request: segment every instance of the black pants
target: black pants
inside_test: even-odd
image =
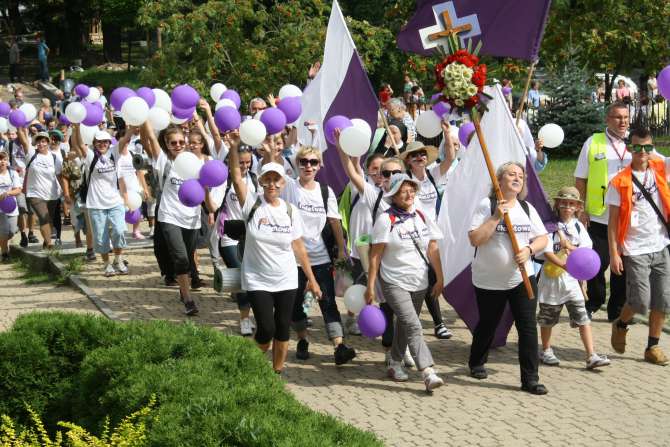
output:
[[[174,274],[179,275],[191,273],[191,266],[193,253],[195,249],[197,235],[196,234],[197,230],[191,229],[186,229],[169,223],[161,222],[160,229],[163,234],[169,255],[169,258],[172,262],[174,267]]]
[[[156,217],[155,223],[155,227],[153,241],[154,254],[158,263],[161,275],[165,277],[168,280],[175,280],[176,276],[174,270],[174,265],[171,259],[167,244],[161,228],[161,224]],[[160,195],[156,196],[155,215],[157,218],[158,214],[160,201]]]
[[[591,222],[587,231],[593,242],[593,249],[597,252],[601,262],[601,267],[597,275],[592,279],[587,282],[587,290],[589,299],[586,303],[586,308],[591,312],[597,311],[605,303],[606,297],[606,288],[605,271],[609,266],[610,262],[609,251],[609,246],[607,232],[608,226],[599,223]],[[612,321],[619,317],[622,308],[626,300],[626,293],[625,272],[621,275],[610,274],[610,297],[607,306],[608,320]]]
[[[53,226],[55,230],[56,239],[61,239],[62,227],[62,204],[60,200],[57,200],[54,212],[53,221]]]
[[[297,289],[292,289],[278,292],[258,291],[248,291],[247,296],[251,305],[257,324],[257,328],[255,338],[258,344],[267,344],[273,339],[282,342],[288,341],[290,332],[290,323],[293,305]]]
[[[10,82],[15,82],[21,80],[20,65],[18,64],[9,64],[9,72]]]
[[[470,368],[482,366],[487,362],[489,350],[507,303],[509,302],[518,334],[518,354],[522,384],[533,384],[539,382],[538,367],[539,362],[538,349],[536,315],[536,307],[537,299],[529,300],[523,282],[513,289],[503,290],[488,290],[475,287],[476,298],[480,319],[474,331],[469,361]],[[537,286],[534,276],[530,276],[530,280],[537,297]]]

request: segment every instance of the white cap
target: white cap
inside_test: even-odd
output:
[[[420,183],[415,179],[410,177],[405,173],[396,173],[391,176],[390,181],[390,187],[389,191],[385,193],[383,197],[388,199],[395,195],[401,187],[403,183],[408,182],[413,183],[418,188],[416,189],[420,188]]]
[[[104,131],[97,131],[94,137],[94,140],[101,141],[109,141],[111,142],[113,140],[111,135],[108,132]]]
[[[263,165],[261,168],[259,176],[259,180],[266,174],[270,172],[274,172],[278,174],[283,178],[285,176],[285,172],[284,167],[280,164],[275,162],[271,162]]]

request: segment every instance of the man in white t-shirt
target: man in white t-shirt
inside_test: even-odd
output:
[[[608,229],[611,269],[613,276],[627,272],[626,285],[627,299],[619,317],[612,324],[611,344],[617,353],[625,353],[627,328],[636,313],[649,314],[649,335],[644,357],[647,362],[664,366],[670,362],[658,344],[667,313],[670,309],[670,255],[668,251],[670,240],[668,233],[668,218],[670,214],[670,188],[667,182],[667,174],[670,170],[670,159],[665,161],[650,157],[653,147],[651,135],[647,129],[635,129],[631,135],[632,164],[611,180],[605,200],[610,212]]]

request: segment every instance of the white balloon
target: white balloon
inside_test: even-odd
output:
[[[259,110],[253,117],[253,119],[261,121],[260,120],[262,115],[264,111],[265,110]]]
[[[366,303],[364,296],[366,289],[363,285],[358,284],[350,286],[345,292],[344,295],[344,302],[346,309],[354,313],[358,313],[365,307]]]
[[[359,118],[350,119],[354,128],[364,131],[367,136],[368,134],[370,139],[372,135],[372,130],[369,124],[365,121]]]
[[[220,100],[221,96],[227,89],[227,88],[224,84],[220,83],[216,83],[211,86],[210,91],[210,95],[213,100],[213,101],[217,102]]]
[[[100,130],[97,126],[88,126],[81,124],[79,127],[80,131],[80,135],[84,143],[90,146],[92,145],[95,134]]]
[[[160,131],[168,127],[170,123],[170,114],[166,111],[158,107],[154,107],[149,110],[148,115],[148,120],[152,127],[156,131]]]
[[[564,137],[564,132],[562,128],[558,125],[553,123],[549,123],[544,125],[539,131],[538,138],[543,140],[543,146],[547,148],[555,148],[562,144]]]
[[[85,98],[87,101],[92,103],[98,101],[101,95],[99,90],[95,87],[91,87],[89,90],[89,94]]]
[[[170,97],[167,92],[161,89],[154,88],[153,90],[155,97],[155,102],[154,106],[162,109],[170,113],[172,109],[172,102]]]
[[[20,109],[25,115],[27,122],[31,122],[32,121],[36,118],[37,114],[37,112],[36,107],[29,103],[25,103],[19,107],[19,111]]]
[[[65,112],[66,118],[72,123],[81,123],[85,118],[87,113],[85,107],[81,103],[77,102],[72,102],[66,107]]]
[[[281,100],[287,97],[301,97],[302,93],[301,89],[294,85],[288,84],[287,84],[282,87],[281,88],[278,94],[278,96]]]
[[[8,123],[8,131],[11,132],[17,132],[17,128],[15,127],[10,123]]]
[[[426,138],[433,138],[438,136],[442,131],[441,124],[441,120],[437,114],[434,111],[430,110],[424,112],[419,115],[416,121],[416,129],[419,134]]]
[[[0,133],[4,133],[8,131],[9,129],[9,124],[7,119],[2,117],[0,117]]]
[[[235,103],[231,100],[227,98],[224,98],[217,102],[215,106],[215,111],[220,109],[222,107],[231,107],[237,110],[237,107]]]
[[[358,157],[366,153],[370,145],[370,135],[366,134],[364,130],[359,129],[352,126],[344,129],[341,133],[339,141],[343,151],[350,156],[354,157]]]
[[[261,121],[254,119],[250,119],[241,123],[239,131],[241,140],[246,144],[252,146],[256,146],[262,143],[266,136],[267,132],[265,126]]]
[[[142,198],[138,192],[134,191],[128,191],[127,196],[128,194],[128,200],[127,204],[130,211],[133,211],[141,207],[142,203]]]
[[[176,173],[184,180],[192,179],[196,179],[199,177],[199,173],[202,166],[201,160],[194,154],[190,152],[181,152],[175,159],[173,167]]]
[[[140,97],[131,97],[124,102],[121,109],[121,114],[124,120],[128,125],[137,126],[141,125],[147,120],[149,112],[149,107],[145,100]]]
[[[173,124],[178,124],[176,125],[182,124],[188,121],[190,119],[188,118],[178,118],[172,115],[170,117],[170,122]]]

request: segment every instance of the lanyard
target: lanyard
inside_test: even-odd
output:
[[[625,157],[626,153],[625,142],[624,144],[624,148],[622,152],[620,154],[619,151],[615,145],[614,139],[612,138],[608,129],[606,129],[605,133],[607,138],[620,161],[620,165],[623,166],[624,157]],[[623,141],[624,140],[620,139],[619,140],[623,142]]]

